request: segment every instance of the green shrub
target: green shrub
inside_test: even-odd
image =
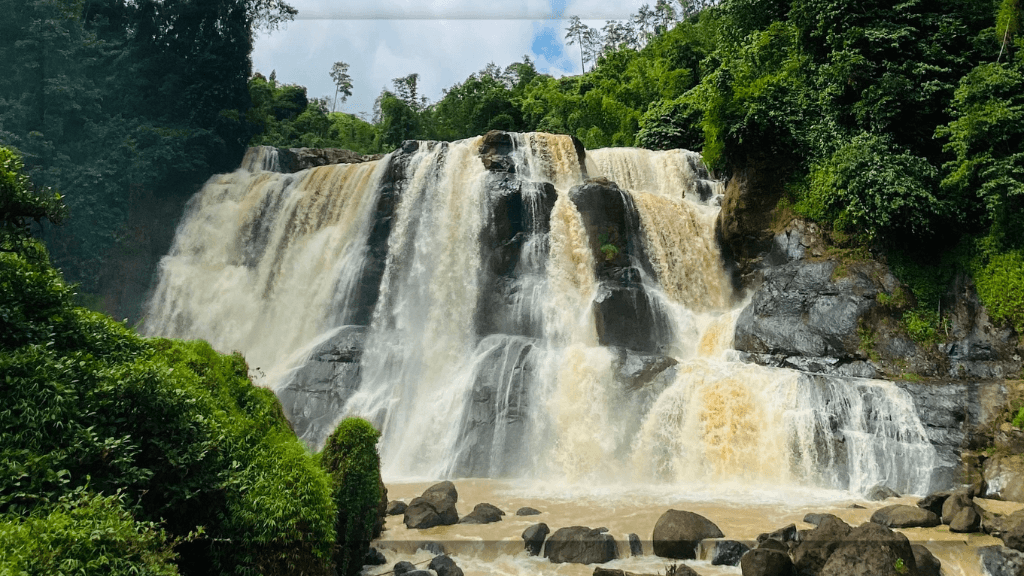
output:
[[[940,319],[937,311],[929,310],[916,309],[905,312],[902,318],[902,323],[909,336],[914,340],[920,343],[936,343],[940,341],[940,334],[938,330]]]
[[[328,439],[320,456],[322,467],[332,476],[334,500],[337,506],[337,545],[335,551],[335,565],[340,575],[358,575],[372,538],[380,534],[375,528],[381,513],[381,503],[386,497],[381,480],[379,458],[376,448],[380,433],[364,420],[356,418],[349,418],[342,421]]]
[[[124,507],[122,494],[106,497],[79,492],[62,498],[53,506],[29,516],[3,516],[0,521],[0,574],[26,576],[64,574],[84,576],[169,576],[178,574],[171,540],[156,524],[136,521]]]
[[[1020,251],[1009,251],[991,255],[985,264],[977,267],[974,278],[980,298],[994,320],[1007,322],[1020,334],[1024,334],[1024,254]]]

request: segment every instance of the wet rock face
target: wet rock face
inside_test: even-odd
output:
[[[338,164],[360,163],[380,159],[383,155],[363,155],[347,149],[330,148],[322,149],[301,148],[279,149],[278,149],[281,172],[292,173],[315,167]]]
[[[360,362],[367,328],[360,326],[344,326],[334,335],[314,349],[306,363],[292,374],[283,386],[276,391],[285,415],[298,437],[311,446],[321,446],[332,431],[344,404],[359,387],[361,377]]]
[[[554,563],[567,563],[590,564],[607,562],[617,558],[617,548],[613,537],[601,529],[593,529],[581,526],[573,526],[556,530],[547,540],[544,547],[544,556]]]

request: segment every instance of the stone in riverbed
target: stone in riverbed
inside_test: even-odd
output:
[[[691,512],[675,510],[668,510],[658,519],[653,532],[653,548],[656,555],[661,557],[681,559],[694,559],[696,555],[696,547],[699,542],[707,538],[721,538],[725,536],[716,525],[705,517]]]
[[[793,572],[793,564],[788,554],[780,551],[764,548],[759,548],[750,551],[741,558],[740,563],[743,576],[791,576]]]
[[[878,484],[868,490],[865,496],[866,499],[872,501],[881,501],[890,498],[898,498],[900,495],[890,488],[882,484]]]
[[[906,536],[898,532],[894,532],[879,524],[868,522],[852,530],[839,544],[822,567],[819,576],[901,576],[905,574],[917,574],[917,567],[912,548]]]
[[[803,518],[803,522],[817,526],[827,517],[838,519],[838,517],[834,515],[825,513],[809,513]]]
[[[521,507],[516,511],[515,516],[523,516],[538,515],[542,513],[540,511],[530,507]]]
[[[917,506],[921,508],[932,512],[941,517],[942,513],[942,506],[952,493],[946,491],[932,493],[921,499],[917,502]]]
[[[615,541],[612,536],[597,529],[580,526],[574,526],[558,529],[548,538],[544,548],[544,556],[554,563],[570,563],[587,564],[608,562],[617,558],[617,549]]]
[[[898,504],[884,507],[878,510],[872,515],[870,521],[890,528],[934,527],[940,525],[940,519],[936,514],[928,510],[915,506]]]
[[[1024,554],[1016,550],[1002,546],[988,546],[978,549],[978,555],[986,574],[990,576],[1019,576],[1024,573]]]
[[[975,506],[962,508],[951,521],[949,527],[949,532],[960,533],[971,533],[980,531],[981,523],[981,516]]]
[[[463,570],[457,566],[454,560],[447,555],[439,555],[432,559],[428,567],[432,570],[439,576],[464,576]]]
[[[395,576],[402,576],[405,574],[416,571],[415,565],[410,562],[406,561],[400,561],[394,565],[393,572]]]
[[[626,571],[619,569],[615,569],[600,567],[596,567],[592,576],[660,576],[660,574],[640,574]],[[697,572],[686,566],[681,564],[676,564],[671,568],[673,576],[700,576]]]
[[[942,509],[941,520],[943,524],[950,524],[955,516],[964,508],[974,507],[973,498],[968,494],[967,490],[957,490],[949,496],[943,504]]]
[[[828,515],[821,519],[818,527],[808,533],[793,551],[793,560],[798,574],[817,574],[824,565],[834,550],[838,547],[841,540],[851,532],[852,528],[842,520],[832,515]]]
[[[918,576],[941,576],[941,562],[925,547],[921,545],[912,545],[915,560],[917,567]]]
[[[388,503],[385,513],[388,517],[389,516],[404,514],[408,506],[405,502],[396,500]]]
[[[505,513],[497,507],[487,503],[482,503],[477,505],[471,513],[464,517],[458,522],[461,524],[486,524],[501,521]]]
[[[750,544],[734,540],[720,539],[705,539],[700,542],[697,549],[697,559],[702,560],[709,560],[712,565],[718,565],[735,566],[739,565],[741,557],[751,549]]]
[[[797,530],[795,524],[791,524],[770,533],[764,533],[758,536],[757,541],[759,544],[768,539],[773,539],[785,543],[796,541],[797,537]]]
[[[521,536],[524,541],[525,548],[530,556],[535,556],[539,555],[543,547],[544,541],[550,531],[549,527],[544,523],[539,523],[529,527],[523,532]]]
[[[628,539],[630,550],[630,555],[635,557],[636,556],[642,556],[643,554],[642,544],[638,535],[634,533],[628,534]]]
[[[366,565],[377,566],[386,564],[386,558],[380,550],[374,547],[370,547],[364,559],[363,564]]]
[[[424,491],[423,495],[412,500],[409,504],[404,514],[404,524],[411,529],[424,529],[440,525],[452,525],[457,523],[459,519],[455,505],[459,496],[453,484],[449,480],[434,485]]]

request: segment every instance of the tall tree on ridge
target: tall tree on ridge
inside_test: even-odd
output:
[[[331,112],[335,112],[339,91],[342,96],[342,104],[346,101],[348,97],[352,95],[352,83],[350,75],[348,74],[349,64],[340,61],[335,63],[332,67],[330,74],[336,86],[336,92]]]
[[[578,16],[572,16],[565,38],[569,45],[579,45],[581,53],[581,64],[582,72],[586,73],[584,56],[585,36],[589,28],[583,24]]]

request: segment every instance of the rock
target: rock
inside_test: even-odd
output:
[[[942,523],[948,525],[959,512],[962,508],[974,506],[973,499],[968,495],[966,490],[959,490],[950,495],[943,504],[941,519]]]
[[[441,555],[447,553],[442,543],[431,541],[429,542],[424,542],[418,546],[417,550],[424,550],[433,554],[437,555]]]
[[[434,576],[434,574],[427,570],[417,569],[412,571],[404,573],[404,576]]]
[[[498,508],[490,504],[482,503],[475,506],[473,511],[469,514],[461,519],[458,523],[467,524],[486,524],[501,521],[501,517],[506,514]]]
[[[642,544],[638,535],[634,533],[628,534],[628,540],[630,551],[630,555],[634,557],[643,555]]]
[[[854,503],[855,504],[851,504],[846,508],[853,509],[865,509],[865,507],[861,505]]]
[[[308,355],[303,365],[288,375],[276,393],[280,401],[283,412],[298,437],[308,446],[319,450],[333,430],[344,405],[361,384],[360,361],[365,340],[366,326],[343,326],[332,336],[314,348]]]
[[[538,515],[542,513],[540,511],[530,507],[520,507],[515,513],[516,516],[525,516]]]
[[[971,533],[980,531],[981,521],[981,516],[974,506],[963,508],[954,516],[949,525],[950,532],[961,533]]]
[[[407,504],[404,502],[395,500],[388,502],[385,514],[389,516],[404,514],[407,508]]]
[[[1024,576],[1024,553],[1004,546],[988,546],[979,548],[978,553],[979,559],[985,571],[988,576]]]
[[[400,561],[394,565],[393,572],[395,576],[401,576],[408,573],[415,571],[416,567],[411,562],[405,561]]]
[[[596,566],[592,576],[660,576],[660,574],[639,574],[619,569],[605,568]],[[680,564],[675,564],[667,568],[666,573],[675,576],[701,576],[696,572],[687,566]]]
[[[932,493],[921,499],[917,502],[917,506],[921,508],[932,512],[941,517],[943,505],[950,495],[952,493],[946,491]]]
[[[758,536],[757,542],[761,543],[768,539],[776,540],[785,543],[795,541],[797,536],[797,530],[795,524],[791,524],[770,533],[764,533]]]
[[[1024,502],[1024,454],[1017,453],[1012,455],[1006,455],[998,454],[986,460],[983,465],[983,473],[988,485],[985,495],[990,498],[995,497],[1004,500]]]
[[[769,549],[789,553],[789,545],[779,540],[768,538],[757,544],[756,549]]]
[[[902,576],[906,574],[915,575],[917,571],[913,550],[906,536],[875,523],[868,522],[852,530],[839,544],[824,564],[819,576]]]
[[[725,536],[716,525],[701,515],[686,511],[668,510],[659,519],[654,528],[652,540],[655,555],[667,558],[686,559],[695,559],[695,550],[698,543],[702,540],[708,538],[720,538]]]
[[[494,172],[515,173],[515,167],[511,154],[514,150],[513,138],[511,134],[497,130],[491,130],[483,136],[479,151],[485,169]]]
[[[386,564],[387,560],[382,552],[376,548],[370,547],[363,562],[364,565],[378,566]]]
[[[885,507],[878,510],[872,515],[870,521],[891,528],[932,527],[940,525],[940,519],[934,512],[915,506],[898,504]]]
[[[432,570],[439,576],[464,576],[464,573],[448,555],[439,555],[432,559],[428,567]]]
[[[768,549],[758,548],[750,551],[741,558],[740,565],[743,576],[791,576],[793,572],[793,563],[789,556],[784,552]]]
[[[617,558],[617,549],[613,536],[582,526],[573,526],[556,530],[547,540],[544,547],[544,556],[554,563],[575,563],[582,564],[603,563]]]
[[[713,565],[718,565],[735,566],[739,564],[740,559],[745,553],[751,549],[749,545],[740,541],[723,539],[705,539],[699,543],[697,551],[697,559],[709,561]]]
[[[721,240],[726,256],[739,262],[741,272],[748,272],[752,267],[752,259],[770,249],[773,237],[771,224],[773,210],[784,191],[782,184],[785,180],[779,176],[773,168],[773,162],[766,160],[748,161],[745,166],[737,171],[727,184],[720,211],[716,223],[716,234]]]
[[[459,518],[455,505],[459,496],[453,484],[449,480],[430,487],[421,496],[414,499],[409,503],[404,515],[404,524],[411,529],[424,529],[440,525],[452,525],[457,523]]]
[[[884,485],[880,484],[869,489],[865,495],[865,499],[872,501],[881,501],[890,498],[897,498],[901,495]]]
[[[278,148],[278,154],[280,170],[285,173],[292,173],[316,167],[337,164],[360,163],[380,159],[382,155],[362,155],[350,150],[335,148],[296,148],[282,149]]]
[[[793,551],[793,559],[797,572],[802,575],[807,574],[817,575],[831,554],[839,545],[842,540],[851,532],[852,528],[842,520],[832,515],[823,517],[817,527],[806,535]]]
[[[803,518],[803,522],[817,526],[826,518],[831,518],[839,520],[837,516],[831,514],[823,513],[809,513]]]
[[[1000,532],[999,537],[1007,547],[1024,552],[1024,509],[1002,518],[1000,524]]]
[[[941,576],[941,563],[925,546],[919,545],[912,545],[911,547],[914,555],[918,576]]]
[[[525,548],[530,556],[536,556],[540,554],[543,547],[544,541],[550,531],[549,527],[544,523],[539,523],[529,527],[523,532],[521,536],[524,541]]]

